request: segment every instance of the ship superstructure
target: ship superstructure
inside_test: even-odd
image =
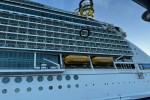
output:
[[[149,77],[148,69],[150,68],[150,58],[138,48],[128,41],[126,39],[126,33],[121,28],[114,25],[92,19],[93,10],[87,14],[91,17],[77,15],[76,13],[70,12],[47,6],[28,0],[1,0],[0,3],[0,61],[1,89],[1,93],[0,100],[15,100],[16,98],[21,100],[28,99],[45,100],[54,99],[52,100],[57,100],[61,98],[67,100],[94,100],[130,98],[141,98],[137,96],[143,96],[143,92],[148,92],[142,84],[148,84],[149,80],[144,77],[143,71],[147,72],[147,77]],[[132,87],[134,86],[139,90],[136,94]],[[89,96],[84,92],[90,90]],[[125,90],[130,87],[129,91]],[[149,85],[146,89],[150,89]]]
[[[11,64],[15,68],[20,69],[24,67],[31,66],[29,69],[32,69],[37,66],[40,66],[40,61],[43,61],[43,59],[39,59],[40,57],[49,58],[43,55],[47,52],[51,52],[52,54],[46,55],[55,59],[52,60],[58,63],[59,54],[66,54],[71,53],[71,54],[102,55],[118,57],[124,55],[129,59],[133,54],[129,45],[125,39],[122,35],[122,33],[119,28],[112,25],[100,22],[90,19],[86,19],[86,17],[82,17],[78,16],[78,17],[72,13],[63,12],[57,9],[52,8],[42,5],[35,4],[29,1],[22,1],[8,0],[1,1],[1,25],[0,29],[2,34],[0,34],[1,40],[0,42],[2,50],[3,49],[11,50],[10,53],[18,53],[19,58],[15,58],[11,55],[9,56],[9,51],[5,51],[7,56],[6,57],[12,57],[11,62],[15,61],[15,62],[19,61],[20,64],[16,64],[15,66]],[[10,66],[4,63],[3,68],[7,68]],[[53,51],[57,55],[53,55]],[[89,31],[86,31],[88,27]],[[26,59],[22,58],[26,56]],[[22,61],[17,60],[18,59],[23,60]],[[21,64],[23,62],[27,64]],[[28,63],[25,61],[28,60]],[[5,60],[5,56],[3,57]],[[21,67],[20,65],[24,65]]]

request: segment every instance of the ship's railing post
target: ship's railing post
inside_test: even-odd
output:
[[[115,61],[113,59],[113,65],[116,70],[117,70],[117,67]]]
[[[36,52],[34,52],[34,68],[36,68]]]
[[[60,59],[60,69],[64,68],[63,67],[63,63],[62,54],[59,55]]]

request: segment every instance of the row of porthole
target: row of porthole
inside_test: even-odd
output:
[[[146,81],[140,81],[134,82],[136,81],[132,82],[122,82],[122,84],[133,84],[143,82],[141,83],[150,82],[149,80]],[[104,85],[109,85],[110,84],[114,85],[116,83],[104,83]],[[121,82],[118,82],[118,84],[121,84]]]
[[[31,86],[30,88],[29,86],[27,89],[27,92],[31,92],[32,90]],[[8,93],[7,92],[7,89],[3,89],[2,92],[4,94]],[[20,91],[19,87],[18,89],[17,87],[15,90],[16,93],[19,93]],[[44,90],[43,89],[43,87],[41,86],[37,89],[40,91]],[[54,89],[53,86],[49,86],[49,90],[53,90]],[[62,89],[63,88],[61,84],[60,86],[59,84],[58,89]],[[79,88],[79,84],[76,84],[75,87],[78,88]],[[71,88],[71,85],[67,85],[67,88]]]
[[[4,77],[2,80],[3,83],[6,84],[10,82],[10,78],[8,77]],[[22,82],[22,78],[19,76],[18,76],[13,80],[17,83],[18,83]],[[28,76],[26,79],[27,82],[32,82],[33,81],[33,77],[32,76]],[[37,79],[38,82],[40,82],[44,81],[44,77],[42,76],[38,76]],[[48,81],[53,81],[53,76],[51,75],[50,74],[47,78]],[[61,75],[59,75],[55,78],[59,81],[61,81],[63,79]],[[70,75],[66,75],[65,78],[67,81],[71,80],[71,76]],[[78,80],[79,79],[78,75],[75,75],[73,76],[74,80]]]

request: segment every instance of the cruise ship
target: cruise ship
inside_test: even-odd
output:
[[[44,5],[30,0],[0,0],[0,100],[133,100],[150,97],[150,56],[148,55],[139,48],[126,39],[126,34],[120,27],[93,19],[94,7],[92,0],[81,0],[79,8],[75,12],[71,12]]]

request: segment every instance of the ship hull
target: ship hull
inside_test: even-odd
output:
[[[42,81],[40,80],[39,82],[39,75],[31,76],[33,77],[33,81],[31,82],[27,82],[27,76],[20,76],[22,80],[20,81],[22,82],[16,83],[15,81],[16,76],[12,77],[9,77],[10,79],[9,83],[5,84],[2,82],[0,84],[1,88],[1,94],[0,99],[3,100],[51,100],[49,99],[57,100],[61,100],[59,99],[66,100],[119,100],[132,99],[136,99],[146,97],[150,94],[150,84],[149,86],[150,80],[150,73],[145,73],[143,79],[139,79],[138,75],[136,72],[132,71],[127,71],[121,72],[108,70],[98,71],[100,70],[95,71],[91,70],[85,71],[80,70],[76,71],[66,71],[65,73],[61,74],[54,74],[42,76],[43,77]],[[3,80],[4,77],[1,77],[1,80]],[[47,77],[51,76],[51,78]]]

